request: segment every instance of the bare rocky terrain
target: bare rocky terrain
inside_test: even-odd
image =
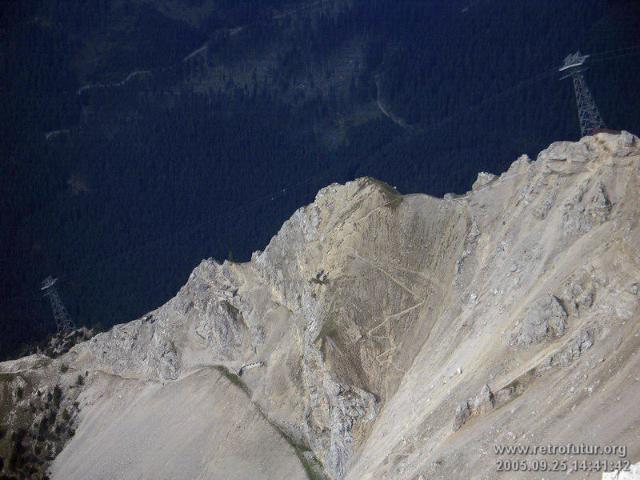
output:
[[[0,466],[5,477],[27,478],[48,468],[52,479],[304,479],[392,480],[528,478],[603,478],[602,470],[586,471],[572,460],[640,461],[640,211],[640,139],[626,132],[615,134],[602,133],[574,142],[556,142],[532,160],[523,155],[500,177],[482,173],[468,194],[440,199],[421,194],[405,195],[370,177],[322,189],[313,203],[297,211],[262,252],[256,252],[249,263],[202,261],[173,300],[143,317],[98,335],[54,359],[39,354],[0,364]],[[498,455],[495,446],[569,444],[625,447],[611,455]],[[553,472],[497,472],[498,461],[515,460],[559,462],[568,457],[566,469]],[[49,455],[41,455],[32,441],[45,410],[39,406],[49,391],[57,413],[44,428]],[[638,478],[636,471],[606,478]]]

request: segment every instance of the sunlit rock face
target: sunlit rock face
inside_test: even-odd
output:
[[[168,478],[177,479],[320,478],[341,479],[495,478],[495,445],[560,443],[625,444],[632,464],[640,460],[640,411],[635,407],[640,394],[639,320],[640,262],[639,204],[640,140],[625,131],[618,135],[602,133],[575,143],[555,142],[534,161],[523,155],[499,178],[482,172],[470,193],[438,199],[418,194],[404,196],[383,183],[367,177],[321,190],[313,203],[296,211],[262,252],[256,252],[249,263],[202,261],[173,300],[143,317],[98,335],[55,360],[36,356],[0,365],[2,421],[10,429],[23,400],[16,397],[17,385],[28,384],[28,392],[59,387],[78,407],[73,411],[74,435],[47,460],[53,479]],[[525,472],[511,472],[509,478],[529,478]]]

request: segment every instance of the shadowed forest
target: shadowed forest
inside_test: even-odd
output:
[[[367,175],[379,178],[404,193],[422,192],[437,196],[468,191],[480,170],[501,174],[521,153],[534,154],[555,140],[577,140],[579,131],[571,82],[561,82],[556,71],[565,56],[577,50],[592,54],[586,78],[608,128],[640,132],[640,97],[637,93],[640,70],[640,5],[631,1],[472,0],[460,1],[370,0],[329,1],[203,0],[32,0],[3,4],[0,25],[4,34],[0,42],[1,204],[0,359],[15,355],[26,345],[55,331],[49,306],[38,288],[46,275],[58,276],[62,298],[77,325],[106,327],[137,318],[171,298],[203,257],[244,261],[265,245],[294,210],[310,202],[321,187]]]

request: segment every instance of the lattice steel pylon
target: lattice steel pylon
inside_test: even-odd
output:
[[[579,51],[574,54],[571,54],[566,57],[563,64],[557,71],[565,73],[560,79],[572,77],[578,111],[578,115],[580,126],[582,136],[592,135],[596,130],[604,128],[605,125],[586,83],[583,73],[587,69],[584,64],[589,55],[582,55]]]
[[[55,285],[58,279],[51,276],[46,277],[41,284],[41,289],[44,293],[44,296],[48,298],[50,302],[54,318],[58,332],[67,332],[75,329],[75,324],[71,319],[62,301]]]

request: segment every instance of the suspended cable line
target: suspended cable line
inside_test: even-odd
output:
[[[608,57],[602,58],[597,58],[589,61],[589,63],[599,63],[606,62],[623,58],[631,57],[640,55],[640,50],[638,50],[638,51],[616,55]]]
[[[591,54],[590,53],[590,57],[595,58],[593,57],[606,56],[612,54],[624,52],[630,50],[636,50],[640,49],[640,44],[636,44],[638,45],[634,45],[616,49],[608,50],[609,51],[598,52]]]

